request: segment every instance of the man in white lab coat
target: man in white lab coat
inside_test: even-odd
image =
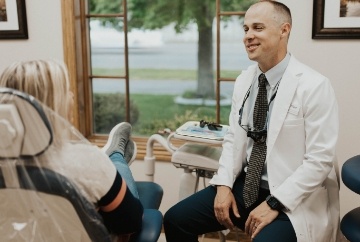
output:
[[[261,1],[249,7],[244,20],[244,42],[249,58],[258,64],[251,66],[237,78],[234,89],[231,112],[229,118],[229,131],[224,138],[222,155],[219,162],[220,166],[217,173],[210,181],[212,185],[173,206],[165,215],[164,224],[167,242],[184,241],[198,241],[197,236],[209,232],[238,227],[244,230],[254,241],[269,242],[289,241],[310,242],[328,242],[337,241],[339,228],[339,186],[335,170],[336,164],[335,148],[338,136],[338,108],[334,92],[328,79],[295,59],[287,50],[287,46],[292,24],[290,11],[284,4],[273,1]],[[266,109],[264,116],[265,127],[257,127],[255,121],[257,97],[260,92],[260,77],[265,75]],[[258,159],[252,157],[263,157],[258,181],[251,180],[250,171]],[[251,153],[260,142],[265,148],[262,155]],[[244,188],[250,185],[259,184],[258,188]]]

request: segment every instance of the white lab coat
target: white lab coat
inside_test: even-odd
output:
[[[270,192],[284,204],[289,211],[285,211],[294,226],[298,242],[327,242],[338,241],[339,221],[339,189],[338,180],[335,170],[336,157],[335,150],[337,141],[339,124],[338,117],[338,108],[334,92],[328,79],[320,74],[301,63],[291,56],[289,64],[283,76],[274,102],[270,120],[268,126],[267,151],[267,165],[268,179]],[[247,141],[246,132],[238,125],[239,111],[245,94],[251,84],[256,72],[256,66],[251,66],[237,78],[234,89],[231,112],[229,118],[230,129],[223,142],[223,151],[219,162],[220,166],[217,173],[209,183],[215,185],[225,185],[232,188],[234,181],[245,165]],[[249,105],[245,105],[244,115],[248,113]]]

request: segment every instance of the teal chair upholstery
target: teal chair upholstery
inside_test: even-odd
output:
[[[358,194],[360,194],[360,154],[347,160],[344,164],[341,171],[342,179],[343,182],[349,189]],[[342,218],[340,226],[342,232],[347,239],[352,242],[356,242],[360,241],[360,207],[357,207],[350,211]]]

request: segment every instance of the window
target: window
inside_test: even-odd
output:
[[[186,121],[203,119],[227,124],[234,81],[237,75],[250,64],[242,44],[242,17],[246,8],[254,1],[248,0],[204,0],[195,4],[190,1],[184,6],[182,1],[158,1],[118,0],[110,2],[95,0],[73,0],[75,34],[76,40],[74,51],[76,62],[76,84],[78,104],[78,125],[83,134],[92,141],[101,145],[107,139],[106,135],[117,122],[128,121],[133,125],[133,135],[139,147],[139,160],[145,151],[147,136],[166,128],[173,130]]]

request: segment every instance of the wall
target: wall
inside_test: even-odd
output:
[[[313,1],[301,1],[281,0],[292,9],[293,17],[293,29],[290,39],[290,50],[297,58],[330,78],[337,96],[340,110],[340,133],[338,147],[338,155],[340,168],[346,159],[360,153],[360,97],[358,93],[360,89],[360,70],[359,66],[360,40],[311,40],[312,20],[312,7]],[[63,59],[61,13],[61,0],[33,0],[26,2],[29,36],[29,40],[0,40],[0,71],[12,62],[18,60],[42,58]],[[155,180],[163,186],[165,191],[163,203],[160,209],[164,212],[177,201],[178,197],[179,180],[182,173],[182,169],[176,169],[171,163],[157,162]],[[341,183],[340,195],[341,199],[341,215],[360,204],[360,196],[354,194]],[[144,179],[144,167],[142,161],[136,161],[132,166],[135,178],[140,180]]]
[[[4,40],[0,39],[0,51],[1,55],[0,60],[0,71],[10,64],[15,61],[42,58],[63,60],[63,50],[61,16],[61,0],[33,0],[29,1],[26,1],[27,19],[29,39],[25,40]]]

